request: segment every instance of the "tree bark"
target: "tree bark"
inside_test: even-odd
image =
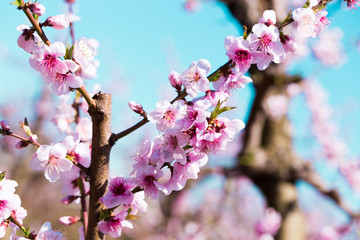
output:
[[[102,93],[100,92],[93,97],[96,104],[94,108],[89,109],[89,113],[92,119],[92,127],[93,131],[92,144],[91,163],[89,171],[90,187],[89,216],[88,227],[86,236],[86,240],[95,240],[104,239],[104,235],[97,230],[97,224],[99,221],[99,216],[102,206],[99,199],[101,197],[105,194],[108,183],[109,171],[109,158],[111,147],[109,141],[111,134],[111,104],[112,98],[111,94]]]

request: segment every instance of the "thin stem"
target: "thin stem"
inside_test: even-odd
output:
[[[42,145],[37,142],[30,141],[30,140],[15,133],[11,132],[7,132],[6,134],[6,132],[2,134],[5,136],[9,136],[14,137],[21,140],[22,141],[26,143],[31,144],[35,146],[37,148],[41,146]]]
[[[85,176],[82,174],[80,174],[80,176],[78,180],[78,185],[80,190],[81,196],[80,198],[81,202],[81,217],[83,226],[84,234],[85,238],[86,236],[88,224],[88,214],[86,200],[87,195],[85,191]]]
[[[44,43],[49,46],[51,45],[50,41],[49,41],[39,24],[34,18],[31,12],[24,3],[23,0],[21,0],[21,8],[33,26],[35,30],[38,34]]]
[[[117,134],[112,134],[109,140],[109,144],[112,145],[114,145],[116,141],[123,137],[124,137],[149,122],[150,121],[146,118],[145,118],[133,126]]]
[[[25,232],[27,232],[24,226],[15,218],[13,214],[9,217],[9,219],[10,221],[14,223],[14,224],[20,228],[23,233],[25,237],[28,237],[27,233]]]
[[[92,108],[96,107],[95,106],[95,102],[90,95],[86,90],[84,87],[79,88],[75,89],[82,95],[88,104],[89,105],[89,109]]]

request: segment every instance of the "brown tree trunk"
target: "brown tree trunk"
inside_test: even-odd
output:
[[[104,235],[97,230],[97,225],[101,208],[101,204],[99,198],[105,194],[108,183],[109,171],[109,158],[111,147],[109,143],[109,139],[111,135],[111,104],[112,98],[111,94],[101,93],[101,92],[92,97],[95,101],[96,105],[94,108],[89,109],[89,113],[92,119],[93,131],[92,143],[91,164],[89,171],[90,185],[89,217],[86,240],[95,240],[104,239]]]

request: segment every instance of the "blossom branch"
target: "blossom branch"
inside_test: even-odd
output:
[[[21,8],[31,23],[35,30],[38,34],[42,40],[46,45],[50,46],[51,44],[44,32],[37,21],[35,19],[32,14],[28,8],[26,4],[24,4],[23,0],[21,0]]]
[[[84,235],[85,237],[86,235],[88,224],[88,214],[86,201],[86,197],[87,195],[84,188],[85,184],[85,176],[82,174],[80,174],[80,176],[78,179],[78,184],[80,191],[81,195],[80,199],[81,203],[81,220],[83,225]]]
[[[10,136],[16,138],[20,140],[26,144],[31,144],[35,146],[35,148],[41,147],[39,146],[42,144],[40,144],[36,141],[30,139],[30,138],[28,139],[17,134],[12,132],[7,132],[0,130],[0,134],[4,135],[5,136]]]

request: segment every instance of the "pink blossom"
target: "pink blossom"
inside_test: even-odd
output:
[[[59,218],[59,222],[63,224],[63,225],[67,225],[68,226],[72,225],[80,220],[80,217],[76,216],[75,217],[73,216],[64,216]]]
[[[60,103],[56,108],[56,112],[51,120],[56,126],[59,130],[59,131],[67,133],[67,134],[72,133],[72,128],[71,130],[70,124],[75,121],[76,114],[76,110],[71,105],[67,103],[69,96],[65,96],[63,95],[59,97],[60,101]]]
[[[136,162],[133,166],[134,170],[140,170],[144,168],[150,164],[150,159],[153,153],[154,149],[154,144],[152,141],[148,141],[146,140],[141,146],[139,150],[132,156],[133,158]]]
[[[309,7],[310,8],[298,8],[294,10],[293,14],[293,18],[296,23],[297,21],[297,27],[299,32],[301,32],[304,36],[308,37],[312,37],[315,38],[318,32],[316,25],[318,22],[318,20],[313,10]]]
[[[256,226],[256,230],[259,235],[266,233],[268,233],[272,235],[275,235],[280,227],[281,225],[281,215],[272,208],[268,208],[265,210],[265,214],[261,220],[257,222]]]
[[[253,55],[250,50],[249,42],[244,39],[241,37],[236,38],[233,36],[229,36],[225,38],[225,43],[226,55],[236,63],[236,67],[239,72],[243,74],[247,72],[250,67],[252,62],[253,62]]]
[[[287,113],[288,107],[288,98],[283,95],[273,95],[268,97],[265,103],[268,110],[269,114],[275,118],[279,118],[283,116]]]
[[[123,211],[108,219],[104,220],[103,220],[98,223],[98,230],[105,234],[110,234],[111,237],[119,237],[121,236],[122,230],[124,227],[132,229],[134,227],[133,226],[129,221],[125,220],[128,214],[127,211]]]
[[[182,73],[181,76],[181,81],[185,88],[188,95],[194,98],[197,97],[198,93],[203,92],[205,92],[209,87],[209,80],[207,79],[207,75],[209,74],[211,67],[210,63],[206,60],[205,59],[201,59],[197,62],[192,62],[189,68]]]
[[[206,100],[199,100],[195,102],[195,103],[187,105],[187,110],[184,118],[183,119],[183,130],[186,131],[188,130],[195,125],[202,130],[205,130],[207,126],[207,118],[209,118],[211,114],[211,112],[206,110],[211,107],[211,105],[210,101]]]
[[[22,207],[17,207],[19,208],[15,208],[12,212],[12,217],[18,221],[22,224],[24,219],[27,215],[27,210]],[[11,222],[10,225],[10,227],[14,229],[18,227],[17,226],[15,223]]]
[[[99,64],[95,59],[95,58],[99,44],[95,39],[91,39],[81,38],[80,40],[75,42],[74,48],[73,57],[76,62],[81,66],[80,76],[84,78],[94,78],[96,77],[97,67]]]
[[[166,162],[172,163],[174,160],[184,164],[186,163],[186,156],[184,148],[188,143],[190,138],[190,136],[183,133],[184,132],[172,131],[167,131],[163,136],[157,139],[161,139],[161,144],[162,146],[160,150],[160,155],[163,161]]]
[[[230,72],[228,76],[226,77],[225,78],[222,74],[220,77],[218,80],[218,81],[213,82],[213,87],[214,85],[215,90],[224,91],[229,91],[240,88],[244,88],[246,84],[252,82],[252,79],[246,76],[244,76],[240,73]]]
[[[50,75],[49,74],[45,75],[45,80],[50,84],[53,91],[56,95],[63,95],[68,93],[72,89],[80,88],[83,84],[83,83],[82,79],[74,74],[77,69],[78,69],[78,65],[74,62],[70,60],[66,60],[62,62],[64,62],[68,68],[68,72],[64,73],[61,73],[57,72]]]
[[[44,47],[44,44],[41,39],[38,35],[34,33],[34,29],[33,31],[29,26],[23,25],[21,25],[16,28],[17,30],[22,32],[22,34],[18,37],[17,42],[18,46],[26,51],[26,52],[31,53],[32,53],[41,49]]]
[[[188,158],[186,163],[182,164],[178,162],[174,162],[173,169],[171,179],[163,186],[159,186],[159,189],[164,192],[165,195],[169,195],[173,191],[178,191],[184,188],[186,183],[188,179],[197,179],[199,171],[200,171],[200,167],[204,166],[207,163],[208,159],[207,155],[204,153],[196,153],[192,151],[188,154]]]
[[[169,74],[168,78],[170,82],[170,83],[176,90],[180,91],[181,89],[182,84],[181,81],[181,75],[178,73],[174,71],[173,71]]]
[[[80,142],[80,138],[79,138],[75,141],[74,137],[72,136],[67,136],[62,142],[65,146],[66,147],[68,156],[71,156],[75,162],[79,163],[85,167],[89,167],[90,166],[91,154],[91,148],[90,143],[86,142]]]
[[[52,27],[56,29],[61,29],[69,27],[69,22],[66,17],[65,15],[55,15],[57,16],[52,16],[47,18],[43,25]]]
[[[147,210],[148,205],[145,200],[145,196],[144,191],[139,191],[141,192],[137,192],[134,194],[134,198],[131,204],[131,210],[132,208],[131,214],[136,214],[138,211],[142,212],[146,212]]]
[[[200,8],[200,4],[199,0],[184,0],[185,2],[184,6],[186,10],[191,11],[195,11],[199,9]]]
[[[9,225],[9,221],[5,220],[1,222],[0,225],[0,238],[3,238],[5,236],[6,232],[7,229]]]
[[[32,159],[29,165],[35,170],[45,170],[45,177],[51,182],[56,182],[59,178],[61,173],[65,172],[70,171],[73,165],[71,161],[66,158],[67,151],[65,146],[61,143],[58,143],[52,146],[46,145],[42,145],[38,148],[36,153],[34,154]]]
[[[112,208],[118,206],[122,204],[128,205],[132,202],[134,197],[132,192],[131,191],[135,186],[135,185],[132,180],[127,178],[121,177],[114,177],[110,179],[109,187],[105,195],[106,196],[101,197],[100,200],[107,208]]]
[[[158,196],[158,184],[156,184],[158,179],[163,176],[163,172],[159,169],[151,165],[149,165],[142,169],[143,170],[138,170],[136,176],[137,177],[133,180],[137,183],[136,184],[143,188],[146,195],[155,200]]]
[[[226,91],[216,91],[208,90],[206,93],[206,94],[202,99],[210,101],[212,107],[216,107],[219,102],[221,103],[221,108],[225,103],[226,99],[230,96],[230,93]]]
[[[202,134],[198,134],[195,138],[190,140],[190,142],[193,146],[196,152],[206,152],[210,151],[216,154],[219,150],[224,149],[228,142],[229,142],[234,138],[236,133],[243,129],[245,126],[244,122],[238,119],[232,120],[223,117],[219,117],[210,121],[207,129]]]
[[[76,131],[79,135],[81,140],[84,141],[91,141],[92,137],[92,123],[91,119],[87,117],[82,117],[84,118],[80,118],[78,125],[77,123]]]
[[[35,2],[35,3],[30,4],[29,7],[30,11],[35,14],[39,16],[43,15],[45,13],[45,9],[44,5]]]
[[[5,178],[0,181],[0,190],[1,192],[5,192],[14,193],[15,191],[15,187],[19,186],[18,185],[17,181],[11,180]]]
[[[19,208],[20,208],[21,202],[20,197],[16,194],[15,194],[8,192],[0,191],[0,222],[2,222],[7,219],[11,216],[12,212]]]
[[[356,11],[356,6],[360,6],[360,4],[359,0],[343,0],[346,2],[347,6],[350,10],[355,9]]]
[[[276,21],[276,14],[274,10],[265,10],[262,17],[260,17],[259,22],[260,23],[262,23],[268,26],[273,25],[275,25]]]
[[[51,229],[51,223],[49,222],[45,222],[42,226],[35,239],[36,240],[49,240],[47,239],[56,240],[60,240],[64,239],[61,232],[57,232]]]
[[[140,114],[144,114],[145,113],[142,106],[133,101],[129,101],[129,106],[131,109],[132,110],[136,113]]]
[[[296,51],[298,46],[291,36],[287,35],[282,35],[281,39],[280,39],[283,45],[285,51],[288,52],[294,52]]]
[[[31,56],[29,62],[32,67],[36,70],[41,72],[42,76],[46,79],[53,76],[57,73],[66,74],[69,69],[65,62],[58,58],[65,55],[65,47],[63,43],[59,42],[55,42],[49,46],[45,45],[39,50],[34,52]]]
[[[285,59],[285,51],[282,44],[280,40],[278,28],[272,25],[268,26],[267,25],[260,23],[253,25],[252,32],[254,32],[249,35],[248,40],[250,43],[250,48],[254,53],[254,63],[257,63],[258,70],[265,70],[270,64],[272,60],[275,63],[282,63]]]
[[[157,129],[160,131],[165,131],[171,129],[179,129],[181,128],[181,124],[180,120],[184,115],[186,110],[186,106],[183,101],[177,101],[172,104],[169,101],[165,100],[160,100],[156,105],[156,110],[149,113],[148,116],[149,121],[156,124]]]

